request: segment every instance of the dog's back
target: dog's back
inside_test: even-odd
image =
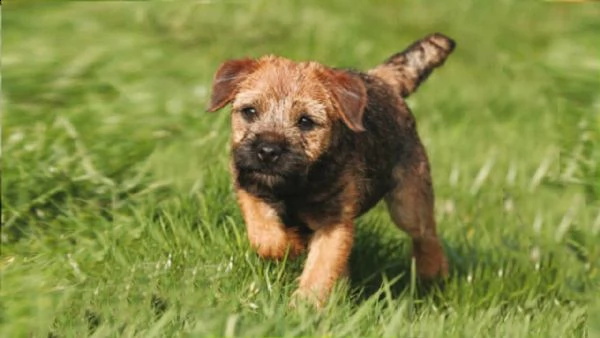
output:
[[[365,108],[364,119],[365,131],[347,138],[347,147],[356,151],[352,152],[357,155],[352,165],[354,170],[362,172],[365,178],[359,187],[361,199],[357,210],[359,215],[368,210],[396,185],[393,176],[394,170],[409,170],[409,164],[427,162],[426,155],[421,146],[414,117],[403,99],[416,91],[420,84],[424,82],[434,69],[441,66],[454,49],[455,45],[454,41],[436,32],[416,42],[405,50],[390,57],[384,63],[365,73],[356,72],[355,75],[361,77],[367,90],[367,104]]]

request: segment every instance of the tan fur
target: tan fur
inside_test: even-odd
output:
[[[287,252],[290,257],[294,257],[302,253],[305,249],[305,245],[300,235],[292,229],[286,229],[279,219],[276,211],[271,206],[241,189],[236,189],[238,201],[246,223],[249,240],[252,246],[262,258],[274,259],[278,260],[284,258]]]
[[[318,306],[322,305],[336,281],[342,276],[347,273],[347,267],[353,241],[353,225],[350,220],[345,223],[335,224],[329,224],[318,229],[313,236],[310,245],[309,252],[302,275],[300,276],[299,287],[294,296],[310,299]]]

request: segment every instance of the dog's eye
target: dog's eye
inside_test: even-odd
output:
[[[308,117],[306,116],[302,116],[298,121],[298,126],[301,130],[306,131],[312,130],[316,125],[314,121]]]
[[[241,113],[244,118],[249,121],[251,121],[256,117],[257,113],[256,109],[253,107],[245,107],[241,109]]]

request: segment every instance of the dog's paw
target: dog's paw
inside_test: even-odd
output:
[[[322,309],[324,304],[324,298],[321,293],[316,290],[305,288],[299,288],[292,294],[291,299],[288,305],[291,309],[295,309],[301,306],[306,305],[310,306],[316,309]]]
[[[413,257],[415,258],[416,262],[417,273],[420,279],[426,281],[432,281],[438,279],[442,280],[448,277],[448,263],[444,253],[440,240],[436,237],[432,238],[428,238],[419,240],[414,242],[413,253]]]
[[[300,236],[293,232],[284,230],[277,228],[271,228],[271,229],[260,231],[256,231],[249,232],[249,238],[251,245],[261,258],[273,260],[281,260],[285,257],[294,258],[302,254],[306,249],[305,245]]]

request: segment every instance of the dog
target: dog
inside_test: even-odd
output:
[[[440,239],[437,234],[434,216],[434,198],[428,158],[418,134],[415,119],[404,99],[415,91],[434,69],[442,65],[456,47],[453,40],[438,32],[425,37],[365,73],[352,69],[331,68],[316,62],[297,62],[281,57],[269,55],[256,59],[245,58],[225,61],[218,69],[214,77],[208,111],[215,112],[231,103],[231,171],[238,203],[245,221],[250,244],[262,258],[278,260],[308,251],[305,263],[294,298],[308,299],[319,307],[326,300],[337,280],[347,273],[349,256],[352,248],[354,220],[383,199],[386,203],[393,222],[412,238],[412,251],[418,277],[429,281],[448,276],[448,265]]]

